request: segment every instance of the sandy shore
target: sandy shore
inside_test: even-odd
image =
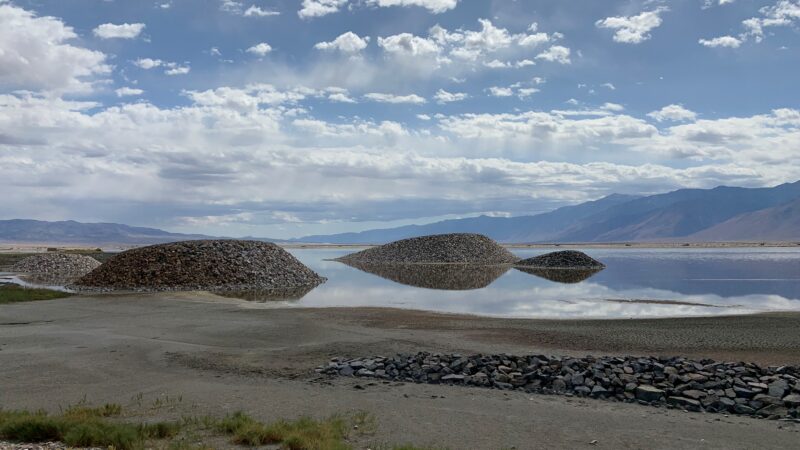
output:
[[[593,400],[445,386],[403,384],[318,376],[312,369],[335,356],[360,356],[418,351],[577,354],[675,354],[723,359],[745,359],[767,364],[800,363],[800,313],[685,319],[584,321],[494,319],[375,308],[353,309],[255,308],[253,304],[197,293],[83,297],[0,306],[0,403],[4,408],[55,409],[85,399],[95,403],[116,402],[149,417],[172,418],[187,414],[219,415],[242,409],[264,420],[310,415],[318,417],[361,410],[369,411],[377,419],[377,432],[358,440],[356,448],[375,448],[384,444],[410,443],[456,449],[541,448],[575,448],[584,447],[617,448],[792,448],[800,438],[800,425],[718,415],[693,413]],[[155,408],[146,406],[169,395],[168,407]]]

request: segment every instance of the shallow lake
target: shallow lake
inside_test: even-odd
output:
[[[357,250],[349,249],[295,249],[289,250],[300,260],[328,279],[326,283],[309,292],[300,299],[278,303],[303,307],[350,306],[378,306],[509,317],[550,318],[625,318],[740,314],[768,311],[800,310],[800,250],[788,248],[756,248],[752,249],[592,249],[583,251],[608,265],[606,269],[597,273],[577,276],[547,273],[531,274],[514,269],[490,269],[460,273],[444,267],[444,273],[423,268],[415,273],[378,267],[370,273],[329,260]],[[525,258],[552,251],[540,249],[511,249],[516,255]],[[434,289],[435,285],[447,289]]]

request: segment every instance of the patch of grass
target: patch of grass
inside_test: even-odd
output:
[[[139,424],[122,423],[108,420],[109,417],[119,416],[123,410],[118,404],[107,404],[101,407],[94,408],[82,405],[69,407],[59,415],[49,415],[45,412],[7,411],[0,410],[0,440],[29,443],[59,441],[71,447],[105,447],[120,450],[136,450],[144,447],[146,441],[172,438],[180,432],[181,427],[180,423],[166,422]]]
[[[6,304],[33,301],[49,300],[63,298],[71,296],[72,294],[53,290],[28,288],[12,284],[4,284],[0,286],[0,304]]]
[[[264,424],[257,421],[242,412],[237,412],[222,419],[217,426],[218,431],[232,436],[232,441],[237,444],[250,446],[277,445],[289,450],[347,450],[351,448],[345,441],[348,429],[348,423],[340,417],[333,417],[326,420],[320,421],[305,417],[292,421],[281,420],[270,424]]]

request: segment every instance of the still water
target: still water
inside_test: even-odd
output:
[[[592,249],[583,251],[607,265],[605,270],[595,273],[540,272],[531,274],[512,268],[492,268],[459,270],[451,266],[440,268],[422,267],[418,270],[409,268],[375,267],[362,270],[329,260],[357,250],[325,249],[290,249],[297,258],[329,280],[297,299],[277,303],[305,307],[352,306],[380,306],[493,316],[539,318],[622,318],[740,314],[768,311],[800,310],[800,250],[787,248],[754,249]],[[512,249],[516,255],[525,259],[551,250]]]

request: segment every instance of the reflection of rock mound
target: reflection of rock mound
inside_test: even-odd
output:
[[[554,252],[518,261],[516,265],[527,268],[560,269],[601,269],[605,267],[603,264],[584,253],[577,251],[568,250]]]
[[[164,290],[254,290],[295,288],[319,285],[325,280],[277,245],[258,241],[222,240],[205,240],[170,243],[134,249],[117,254],[104,264],[75,283],[77,289]]]
[[[508,266],[498,265],[436,264],[371,264],[343,261],[347,265],[398,283],[421,288],[447,290],[465,290],[478,289],[486,287],[510,269]]]
[[[408,264],[425,263],[499,264],[505,264],[514,263],[518,258],[491,239],[483,235],[459,233],[425,236],[401,240],[341,257],[336,260],[343,262],[354,262],[375,264],[400,263]]]
[[[262,303],[274,301],[297,301],[301,299],[317,286],[304,286],[306,287],[279,289],[245,290],[237,290],[219,291],[213,292],[217,295],[229,298],[236,298],[254,302],[260,302]]]
[[[516,269],[520,271],[556,282],[569,284],[581,282],[591,277],[603,269],[555,269],[533,268],[529,268],[517,266]]]
[[[20,273],[23,280],[36,284],[57,285],[67,284],[85,275],[100,266],[100,262],[90,257],[78,254],[58,253],[43,253],[24,258],[11,267],[12,272]]]

